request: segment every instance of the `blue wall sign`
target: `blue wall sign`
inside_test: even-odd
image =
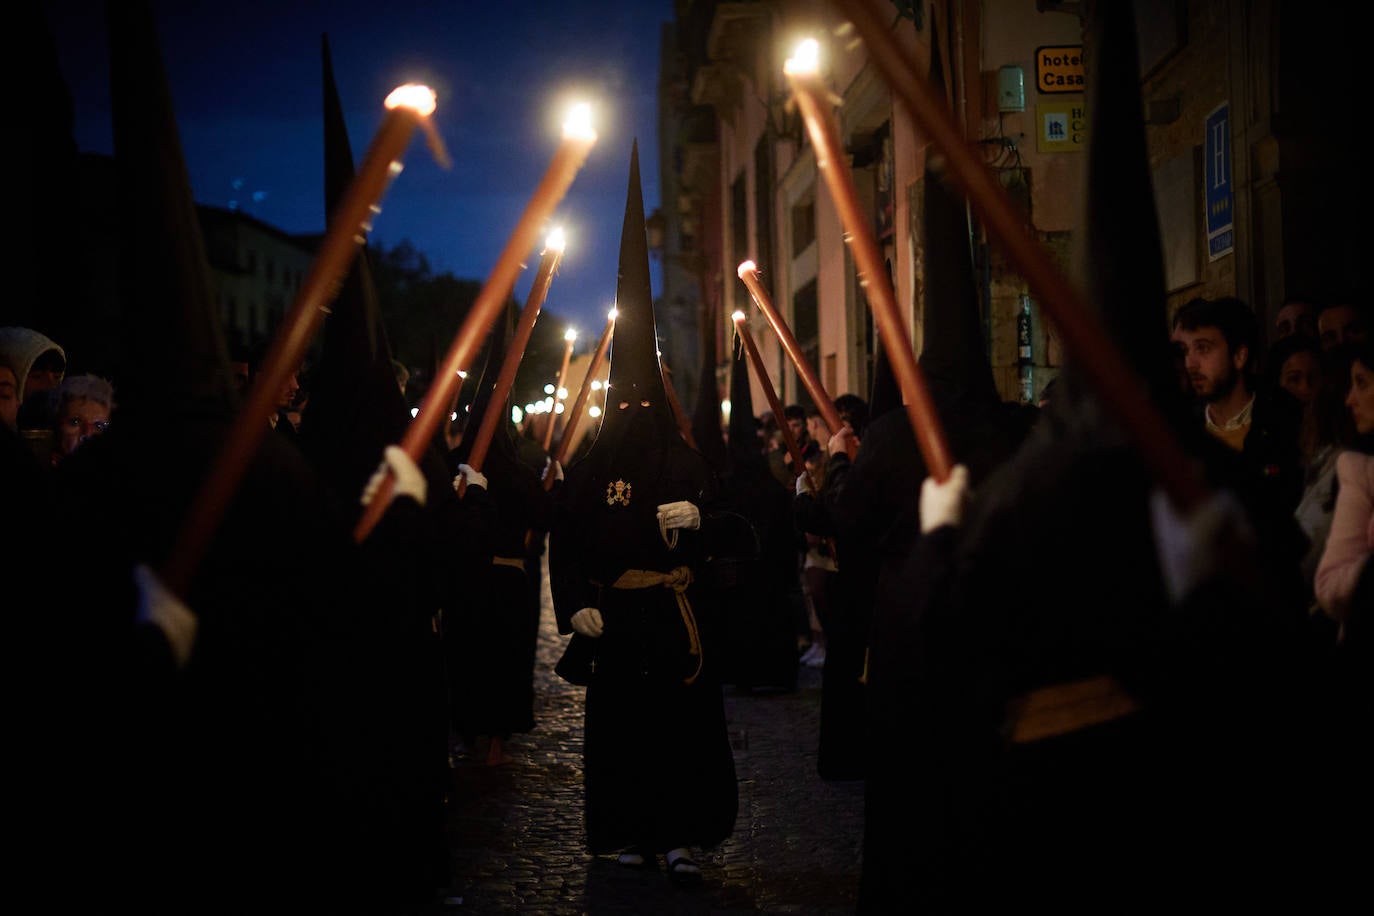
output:
[[[1234,204],[1231,161],[1231,139],[1228,102],[1220,105],[1207,116],[1205,128],[1204,169],[1205,176],[1204,199],[1209,260],[1214,261],[1234,251]]]

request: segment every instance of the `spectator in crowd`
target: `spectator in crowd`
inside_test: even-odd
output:
[[[87,440],[106,431],[115,407],[113,386],[105,379],[92,375],[66,377],[51,394],[50,410],[56,446],[53,455],[54,465],[70,455]]]
[[[1276,314],[1275,321],[1276,340],[1281,340],[1294,334],[1317,338],[1316,317],[1316,306],[1313,300],[1307,297],[1290,295],[1283,302]]]

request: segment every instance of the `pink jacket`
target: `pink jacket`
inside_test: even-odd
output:
[[[1318,603],[1328,616],[1340,621],[1346,617],[1350,600],[1364,565],[1374,551],[1374,456],[1346,450],[1336,459],[1339,490],[1327,543],[1316,572],[1314,587]]]

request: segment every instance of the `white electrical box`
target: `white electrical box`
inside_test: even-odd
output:
[[[998,108],[1000,112],[1024,112],[1025,106],[1024,73],[1021,67],[1013,65],[1008,65],[1000,68],[998,72]]]

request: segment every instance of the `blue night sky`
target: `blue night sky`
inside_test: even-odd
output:
[[[631,144],[638,138],[646,210],[651,213],[659,203],[656,103],[661,25],[672,18],[671,0],[487,3],[458,0],[398,3],[314,0],[157,3],[160,35],[194,195],[200,203],[238,207],[290,233],[322,232],[324,225],[320,39],[327,33],[355,160],[360,162],[383,115],[382,101],[393,87],[423,81],[438,92],[436,121],[454,161],[449,171],[437,166],[418,132],[374,224],[372,241],[390,247],[408,238],[437,271],[484,281],[559,144],[566,105],[574,96],[591,102],[599,140],[553,219],[568,232],[569,244],[545,306],[594,339],[613,300]],[[104,3],[97,0],[52,0],[45,5],[75,106],[74,138],[82,151],[112,152]],[[531,253],[513,294],[523,302],[537,265],[538,249]],[[661,273],[654,264],[655,294]]]

